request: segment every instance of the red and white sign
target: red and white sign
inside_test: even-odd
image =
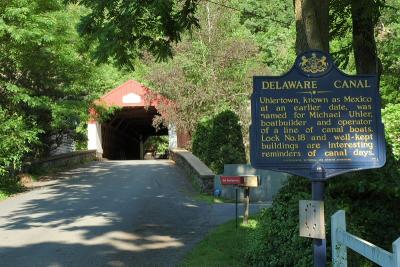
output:
[[[244,177],[242,176],[220,176],[220,180],[222,185],[240,185],[244,184]]]

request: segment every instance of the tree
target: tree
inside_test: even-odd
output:
[[[338,1],[330,1],[331,17],[332,22],[330,27],[331,29],[331,39],[339,38],[343,38],[347,31],[351,33],[351,41],[345,50],[339,52],[339,57],[346,60],[348,63],[348,56],[350,53],[354,53],[355,68],[358,74],[376,74],[381,75],[382,71],[382,65],[378,56],[375,37],[375,28],[381,15],[382,10],[385,6],[385,0],[369,0],[365,1],[351,0],[342,0]]]
[[[87,42],[77,34],[76,28],[81,16],[88,11],[77,5],[64,5],[62,0],[40,1],[11,0],[0,2],[0,86],[1,124],[7,128],[8,133],[1,132],[1,151],[0,169],[8,168],[9,161],[15,167],[20,167],[22,161],[42,156],[47,156],[51,148],[57,144],[61,136],[67,134],[77,140],[85,140],[85,132],[84,128],[87,121],[88,106],[95,97],[117,84],[127,74],[106,64],[96,65],[87,52],[83,52]]]
[[[226,109],[234,110],[239,115],[246,139],[250,120],[249,107],[249,98],[251,91],[251,77],[256,73],[269,71],[262,64],[259,51],[253,35],[240,22],[240,12],[218,5],[205,3],[199,5],[197,15],[199,19],[200,28],[193,31],[191,35],[184,35],[182,41],[173,48],[175,57],[167,62],[155,63],[150,59],[146,60],[148,71],[144,78],[152,89],[162,94],[172,101],[173,105],[157,106],[162,116],[155,121],[158,124],[162,123],[166,125],[171,124],[175,125],[178,130],[185,130],[192,134],[201,118],[214,115]]]
[[[136,1],[111,1],[83,0],[78,2],[91,9],[90,11],[82,20],[80,27],[81,33],[95,41],[96,47],[96,51],[95,55],[98,60],[105,63],[109,57],[114,58],[119,64],[127,66],[133,67],[134,59],[139,57],[144,50],[148,50],[160,60],[172,56],[172,45],[180,41],[183,32],[198,26],[198,22],[195,16],[198,0],[186,0],[182,1],[176,0]]]
[[[269,74],[278,75],[287,72],[295,60],[295,44],[293,36],[296,36],[295,25],[295,17],[292,11],[294,3],[290,0],[280,1],[267,1],[249,0],[247,1],[238,1],[238,8],[241,10],[240,19],[241,24],[249,30],[252,34],[260,51],[261,64],[265,66],[266,70],[260,70],[258,74]]]
[[[242,133],[239,123],[239,117],[233,112],[229,110],[225,110],[216,115],[211,118],[206,118],[199,123],[193,138],[193,153],[197,156],[212,169],[215,173],[219,174],[223,173],[225,163],[226,164],[232,164],[245,163],[246,159]]]
[[[318,49],[329,53],[329,17],[328,0],[294,0],[294,6],[296,22],[296,53],[299,54],[310,49]]]

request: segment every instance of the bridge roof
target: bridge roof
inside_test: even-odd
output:
[[[119,86],[105,94],[99,99],[95,101],[95,104],[100,105],[104,105],[108,107],[112,106],[125,107],[135,107],[152,106],[156,107],[160,102],[164,101],[168,103],[168,100],[162,96],[158,94],[154,93],[148,88],[142,84],[134,80],[128,80],[128,81]]]

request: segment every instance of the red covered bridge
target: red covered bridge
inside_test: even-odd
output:
[[[168,100],[159,95],[152,93],[150,89],[132,79],[123,84],[104,95],[94,103],[106,107],[120,107],[121,109],[116,111],[110,119],[102,123],[93,118],[88,124],[88,149],[96,149],[98,153],[102,153],[104,158],[120,160],[123,159],[144,159],[144,143],[148,137],[156,135],[169,135],[169,145],[170,149],[178,147],[178,144],[183,142],[182,138],[178,138],[175,129],[172,125],[162,128],[157,131],[152,125],[154,116],[159,115],[157,108],[158,104],[168,102]]]

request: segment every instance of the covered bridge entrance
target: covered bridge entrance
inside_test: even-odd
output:
[[[152,125],[154,116],[158,115],[157,106],[163,101],[169,101],[159,95],[153,94],[147,87],[133,80],[129,80],[123,84],[104,95],[94,103],[106,107],[120,107],[108,120],[101,122],[96,120],[95,112],[91,111],[93,119],[88,123],[88,149],[93,149],[102,154],[104,158],[117,160],[132,159],[144,159],[144,143],[150,136],[161,135],[168,135],[169,139],[169,149],[177,148],[177,136],[173,126],[161,128],[157,131]]]

